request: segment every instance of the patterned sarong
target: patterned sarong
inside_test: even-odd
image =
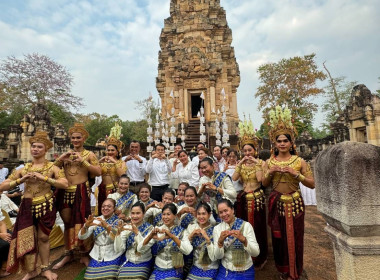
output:
[[[245,280],[250,279],[254,280],[255,279],[255,275],[254,266],[252,265],[248,270],[242,271],[234,271],[228,270],[222,265],[220,265],[218,273],[215,279],[218,280],[228,279],[229,280]]]
[[[121,264],[125,261],[125,255],[120,256],[114,260],[108,261],[103,261],[99,262],[91,258],[90,262],[86,270],[84,277],[84,279],[117,279],[119,268]]]
[[[120,268],[118,279],[119,279],[128,280],[126,279],[135,280],[144,280],[148,279],[153,265],[153,259],[149,260],[149,261],[137,264],[133,263],[129,261],[125,262]]]
[[[204,270],[199,268],[194,265],[190,270],[190,271],[186,279],[189,280],[213,280],[215,279],[218,272],[218,269],[216,269]]]
[[[162,269],[156,266],[155,266],[152,274],[149,279],[150,280],[182,280],[183,278],[183,274],[181,270],[173,268],[171,269]]]

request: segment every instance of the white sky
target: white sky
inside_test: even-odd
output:
[[[10,55],[20,57],[24,54],[36,52],[50,57],[67,68],[74,77],[73,94],[83,97],[86,107],[81,110],[82,113],[98,112],[109,115],[116,114],[125,121],[144,117],[134,109],[134,101],[144,99],[152,92],[154,99],[158,100],[155,82],[157,71],[160,32],[165,18],[169,16],[169,0],[96,0],[90,1],[74,0],[0,0],[0,61]],[[257,128],[262,123],[261,114],[257,109],[258,102],[253,96],[259,84],[257,72],[258,65],[268,62],[276,62],[283,58],[306,55],[313,52],[317,54],[317,62],[322,70],[322,61],[327,61],[327,66],[334,77],[346,76],[348,81],[356,80],[364,84],[373,92],[380,87],[377,79],[380,75],[380,0],[318,0],[314,1],[294,0],[221,0],[221,4],[226,11],[228,24],[232,30],[236,58],[240,67],[241,81],[238,91],[238,108],[241,117],[243,112],[250,114]],[[315,116],[315,124],[320,125],[324,118],[320,113]],[[323,98],[317,98],[318,103],[323,102]]]

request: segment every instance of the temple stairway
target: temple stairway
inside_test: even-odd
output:
[[[188,152],[193,148],[195,147],[195,149],[197,145],[200,141],[200,120],[198,119],[194,119],[196,120],[190,120],[186,130],[186,138],[185,142],[186,144],[185,148]]]

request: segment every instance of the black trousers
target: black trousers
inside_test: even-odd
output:
[[[169,184],[165,184],[167,185],[156,186],[152,186],[152,190],[151,197],[152,199],[160,202],[162,201],[162,197],[164,192],[169,186]]]

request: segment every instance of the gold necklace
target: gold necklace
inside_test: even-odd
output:
[[[71,176],[76,176],[79,172],[79,166],[82,164],[79,162],[72,162],[74,161],[68,162],[66,161],[64,166],[67,171],[67,173]],[[83,150],[80,154],[83,160],[87,160],[88,154],[89,156],[89,151],[85,150]]]

